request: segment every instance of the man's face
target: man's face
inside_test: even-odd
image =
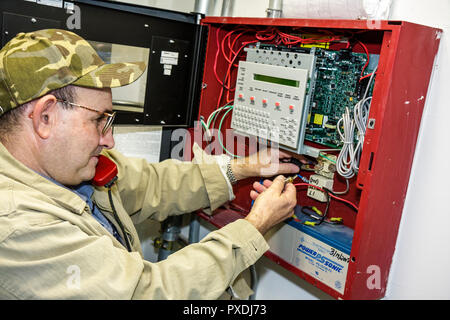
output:
[[[70,110],[65,110],[61,105],[59,112],[59,122],[56,127],[50,143],[52,152],[48,157],[53,165],[47,169],[51,177],[57,181],[65,185],[77,185],[84,181],[89,181],[95,176],[95,168],[98,161],[97,157],[103,148],[111,149],[114,145],[114,141],[111,128],[104,135],[102,132],[106,119],[102,112],[112,113],[112,98],[110,89],[93,89],[80,87],[76,87],[76,101],[69,101],[71,102],[100,111],[100,113],[75,106]]]

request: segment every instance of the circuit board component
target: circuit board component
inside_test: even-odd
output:
[[[310,111],[307,122],[305,139],[317,143],[331,147],[338,147],[342,144],[337,129],[338,122],[348,107],[351,112],[356,103],[360,101],[366,89],[368,79],[364,79],[360,81],[361,77],[362,71],[367,62],[367,55],[359,53],[353,53],[348,50],[333,51],[316,48],[316,61],[315,70],[316,74],[315,83],[315,88],[310,106]]]

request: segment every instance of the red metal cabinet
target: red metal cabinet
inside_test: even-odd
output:
[[[345,224],[355,230],[353,238],[344,294],[338,292],[277,256],[276,252],[268,251],[266,256],[335,298],[350,299],[378,299],[385,295],[388,278],[404,204],[422,115],[432,70],[440,41],[441,30],[406,22],[396,21],[305,20],[295,19],[238,18],[229,18],[207,17],[201,21],[209,30],[206,52],[204,73],[199,115],[206,117],[215,110],[217,98],[221,88],[212,71],[218,44],[226,33],[243,26],[263,29],[270,25],[287,31],[301,27],[314,33],[326,31],[333,33],[351,32],[360,34],[370,53],[380,54],[379,63],[369,118],[375,120],[373,129],[367,129],[358,177],[351,181],[351,190],[346,198],[358,204],[359,209],[357,215],[342,204],[336,204],[332,214],[344,217]],[[243,217],[250,208],[249,192],[254,179],[240,182],[235,188],[236,199],[226,208],[219,208],[212,218],[199,211],[199,215],[217,227],[221,227],[232,221]],[[298,191],[298,203],[307,203],[314,201],[306,197],[306,192]],[[218,62],[216,66],[218,74],[224,74],[226,64]],[[372,277],[379,277],[379,285],[370,285]],[[229,128],[231,116],[227,118],[223,127]]]

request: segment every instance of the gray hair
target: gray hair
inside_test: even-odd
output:
[[[12,136],[20,127],[21,123],[20,121],[23,115],[28,108],[35,100],[33,100],[10,110],[4,114],[0,116],[0,141],[5,142],[9,136]],[[58,99],[70,101],[72,102],[76,97],[76,93],[75,86],[69,85],[52,91],[46,94],[52,94]],[[67,104],[61,104],[63,108],[68,109],[74,108]]]

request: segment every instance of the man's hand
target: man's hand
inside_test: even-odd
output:
[[[270,177],[275,175],[284,174],[288,175],[298,173],[299,169],[297,166],[291,163],[286,163],[280,162],[280,159],[288,159],[292,157],[290,155],[277,149],[267,148],[245,158],[237,159],[233,159],[231,162],[231,168],[237,180],[244,179],[250,177]]]
[[[290,217],[294,214],[294,208],[297,202],[296,189],[292,183],[285,184],[285,176],[278,176],[273,182],[265,183],[267,187],[260,185],[258,187],[258,192],[253,191],[252,199],[256,199],[252,208],[252,209],[245,219],[254,225],[263,235],[271,228],[282,221]]]

